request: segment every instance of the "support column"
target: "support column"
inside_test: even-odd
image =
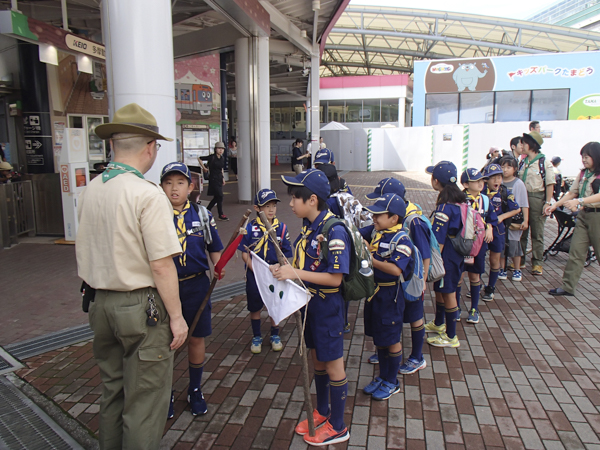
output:
[[[256,81],[257,91],[256,99],[258,103],[258,123],[257,132],[258,138],[257,147],[257,180],[256,184],[258,189],[271,189],[271,160],[270,137],[270,93],[269,52],[269,37],[256,37],[255,39],[257,50],[256,55],[258,76]]]
[[[130,103],[134,102],[146,109],[156,118],[161,134],[174,139],[176,135],[176,128],[174,90],[174,72],[171,0],[154,0],[150,9],[147,0],[102,0],[102,18],[103,34],[107,52],[106,57],[109,104],[109,110],[111,118],[116,110]],[[161,168],[177,159],[176,142],[172,142],[161,142],[161,147],[154,165],[145,176],[149,179],[158,183]]]
[[[319,149],[320,133],[320,105],[319,94],[320,86],[319,69],[320,63],[319,48],[316,44],[313,49],[313,55],[311,55],[310,88],[310,119],[311,141],[311,146],[312,160],[314,163],[315,155]]]
[[[235,45],[235,66],[236,70],[235,85],[238,133],[238,198],[241,203],[248,203],[252,201],[251,161],[250,114],[250,79],[249,54],[249,38],[241,38],[236,40]]]
[[[398,125],[401,129],[402,128],[406,126],[406,99],[404,96],[403,98],[399,98],[398,111]]]

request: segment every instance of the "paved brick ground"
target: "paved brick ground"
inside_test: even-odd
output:
[[[424,348],[428,368],[403,379],[403,391],[386,402],[374,402],[360,391],[376,374],[376,368],[366,362],[374,349],[372,341],[364,336],[361,304],[351,305],[352,333],[345,336],[345,344],[349,392],[345,419],[352,435],[349,442],[336,448],[531,448],[600,448],[600,369],[598,314],[598,264],[585,269],[576,298],[549,297],[547,289],[556,285],[568,256],[562,253],[546,262],[544,277],[535,278],[526,272],[522,283],[500,281],[495,301],[480,304],[482,320],[477,326],[461,321],[457,330],[462,345],[459,349]],[[249,353],[250,323],[243,295],[217,303],[213,307],[213,334],[208,341],[208,356],[203,385],[210,411],[206,416],[193,418],[186,407],[187,365],[185,352],[180,357],[175,368],[176,416],[166,424],[164,448],[184,449],[197,448],[305,448],[303,441],[293,434],[293,428],[302,415],[301,373],[293,318],[284,323],[281,332],[285,347],[282,353],[274,353],[264,347],[261,356]],[[91,343],[85,343],[29,359],[19,375],[57,402],[64,409],[96,433],[100,380],[91,353]],[[408,186],[407,196],[430,211],[436,195],[423,174],[397,174]],[[386,173],[349,173],[347,178],[357,196],[367,193]],[[282,206],[280,214],[294,232],[298,230],[298,220],[285,215],[286,208]],[[225,212],[233,217],[244,206],[227,204]],[[556,234],[556,222],[548,220],[547,239]],[[426,296],[426,313],[432,318],[432,298],[430,292]],[[410,346],[410,330],[406,327],[404,339],[406,355]],[[269,323],[263,321],[263,334],[267,334]],[[221,227],[226,234],[231,223]]]

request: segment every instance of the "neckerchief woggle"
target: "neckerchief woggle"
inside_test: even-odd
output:
[[[529,162],[529,157],[526,157],[524,161],[523,162],[525,169],[523,174],[522,181],[525,182],[527,177],[529,167],[532,165],[541,158],[545,156],[544,154],[540,153],[539,152],[531,162]]]
[[[102,175],[102,182],[105,183],[111,179],[121,174],[128,173],[132,173],[142,179],[144,179],[143,174],[133,167],[123,163],[112,162],[107,165],[106,169]]]
[[[306,248],[307,238],[313,233],[312,224],[303,226],[301,233],[301,237],[298,241],[295,247],[294,252],[294,257],[292,263],[293,267],[300,269],[304,269],[306,253]],[[315,229],[317,229],[325,222],[330,218],[335,216],[329,210]]]
[[[255,244],[253,250],[258,256],[259,250],[263,249],[263,255],[262,259],[266,261],[267,253],[268,249],[269,235],[266,227],[261,221],[260,217],[257,217],[256,222],[257,225],[263,234],[259,241]],[[280,223],[277,218],[273,218],[272,225],[273,230],[276,230]]]

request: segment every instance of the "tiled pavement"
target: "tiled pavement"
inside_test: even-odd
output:
[[[552,298],[545,292],[560,279],[567,255],[560,254],[546,263],[544,277],[534,278],[526,272],[523,282],[500,281],[496,300],[481,304],[482,320],[478,325],[467,324],[464,319],[457,327],[462,347],[454,349],[425,348],[428,368],[404,379],[403,391],[386,402],[374,402],[360,391],[377,372],[366,360],[374,349],[372,341],[363,335],[362,305],[353,304],[350,311],[352,333],[345,336],[345,344],[349,392],[345,419],[350,428],[351,441],[335,448],[549,448],[600,448],[600,370],[598,315],[598,264],[585,269],[576,298]],[[203,390],[209,405],[209,414],[194,419],[186,408],[187,366],[185,352],[179,357],[175,368],[176,416],[166,424],[163,448],[306,448],[301,438],[293,435],[293,428],[302,415],[301,368],[293,319],[284,322],[281,333],[285,347],[282,353],[273,353],[264,346],[261,356],[249,353],[250,323],[243,295],[228,301],[216,302],[213,307],[213,334],[208,342]],[[91,343],[83,343],[26,360],[27,368],[17,373],[96,433],[100,380],[91,355]],[[422,174],[396,174],[408,187],[407,196],[430,211],[436,196]],[[346,176],[356,196],[361,196],[388,173],[351,173]],[[298,224],[283,204],[278,215],[297,233]],[[232,218],[246,207],[228,203],[226,211]],[[426,294],[426,313],[432,318],[432,296]],[[547,239],[555,234],[555,223],[548,220]],[[234,227],[231,222],[221,227],[226,237]],[[410,347],[410,330],[405,328],[404,344]],[[269,324],[263,321],[263,334],[267,335]],[[284,188],[277,182],[273,185],[282,194]]]

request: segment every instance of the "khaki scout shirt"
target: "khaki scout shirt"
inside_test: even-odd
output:
[[[173,222],[173,210],[167,197],[160,187],[131,173],[125,173],[117,176],[104,183],[101,176],[96,177],[83,192],[79,198],[78,215],[79,227],[76,239],[76,253],[79,276],[93,288],[118,291],[128,291],[155,286],[149,262],[180,254],[181,248]]]
[[[525,185],[528,192],[545,192],[546,186],[556,183],[555,179],[554,168],[549,158],[545,157],[545,168],[546,172],[545,177],[545,184],[540,172],[539,160],[534,162],[529,168],[526,180],[524,180]],[[523,179],[523,175],[526,166],[524,164],[522,168],[519,172],[519,178]]]
[[[580,181],[581,175],[578,175],[573,183],[571,187],[570,192],[574,194],[576,198],[580,197],[580,189],[581,183]],[[592,184],[596,179],[596,177],[594,174],[590,179],[586,187],[583,197],[585,198],[594,195]],[[587,207],[596,208],[600,208],[600,201],[595,203],[587,203],[582,206]]]

